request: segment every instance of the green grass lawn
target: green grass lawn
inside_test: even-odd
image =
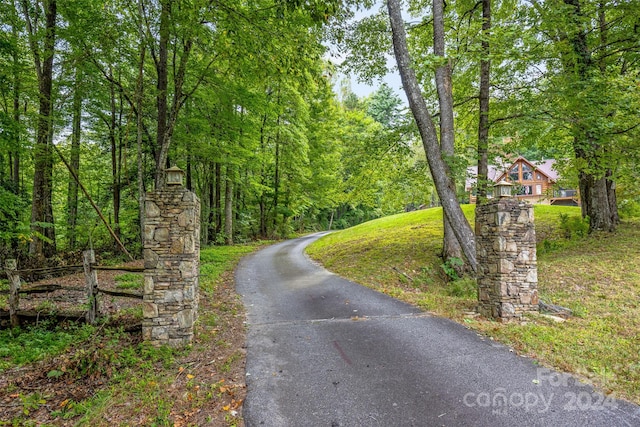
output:
[[[580,208],[544,206],[537,205],[535,211],[538,252],[538,282],[540,296],[544,301],[570,308],[575,316],[560,324],[544,316],[530,316],[524,322],[504,324],[470,315],[476,304],[475,283],[468,278],[448,283],[439,257],[442,247],[442,211],[438,208],[390,216],[325,236],[306,249],[310,256],[338,274],[418,306],[427,311],[451,318],[513,347],[520,353],[537,358],[542,364],[575,373],[610,393],[640,404],[640,220],[626,220],[614,234],[598,234],[579,238]],[[473,206],[464,206],[465,215],[473,222]],[[566,237],[570,231],[574,231],[572,238]]]

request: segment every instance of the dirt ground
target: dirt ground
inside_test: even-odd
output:
[[[215,317],[215,326],[199,320],[192,349],[178,357],[171,366],[155,366],[155,371],[167,387],[161,391],[162,401],[171,402],[170,412],[161,423],[157,422],[157,409],[142,402],[115,403],[91,416],[90,424],[97,426],[130,425],[217,426],[242,426],[241,410],[246,391],[244,380],[245,370],[245,315],[240,299],[235,292],[232,273],[226,273],[220,278],[214,295],[207,295],[201,292],[199,310],[202,319],[205,314]],[[109,361],[96,361],[109,338],[101,331],[87,342],[58,357],[0,373],[0,425],[37,425],[72,426],[78,423],[80,415],[67,420],[62,417],[69,402],[78,403],[95,396],[99,391],[111,386],[110,381],[114,374],[109,367]],[[113,316],[118,312],[132,313],[127,308],[134,307],[140,301],[115,297],[104,297],[102,310],[114,319],[100,328],[120,328],[131,331],[118,336],[120,349],[137,346],[141,341],[140,320],[131,314]],[[81,273],[40,282],[83,288],[85,278]],[[102,363],[101,369],[92,370],[90,375],[70,375],[52,376],[51,372],[79,372],[78,363]],[[114,277],[122,272],[99,271],[99,287],[116,289]],[[63,305],[73,306],[82,303],[82,292],[74,302],[60,290],[48,297]],[[42,301],[43,295],[21,302],[21,309],[46,306]]]

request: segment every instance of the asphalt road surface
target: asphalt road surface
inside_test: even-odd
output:
[[[602,395],[568,375],[537,366],[533,360],[517,356],[507,348],[477,334],[456,323],[424,313],[414,307],[334,275],[310,261],[304,254],[304,247],[320,236],[313,235],[271,246],[242,260],[236,274],[237,291],[242,295],[248,314],[247,362],[246,366],[248,394],[242,411],[246,426],[556,426],[640,426],[640,410],[638,406]]]

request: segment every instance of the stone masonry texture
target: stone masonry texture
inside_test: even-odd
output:
[[[531,204],[514,198],[491,199],[485,204],[476,206],[476,240],[478,267],[478,311],[481,315],[501,320],[520,319],[526,313],[538,311],[536,240],[535,234],[533,208]]]
[[[177,347],[188,345],[192,341],[194,332],[194,323],[197,317],[198,303],[200,245],[200,202],[195,194],[181,187],[168,187],[161,190],[148,193],[145,200],[144,249],[145,276],[143,306],[143,338],[155,345],[166,345]]]

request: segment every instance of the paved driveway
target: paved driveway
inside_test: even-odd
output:
[[[243,259],[236,273],[237,290],[242,296],[248,312],[247,373],[248,392],[243,411],[246,426],[640,426],[640,409],[635,405],[605,397],[567,375],[537,366],[533,360],[517,356],[509,350],[451,321],[426,314],[411,306],[332,274],[310,261],[304,254],[304,247],[321,235],[314,235],[274,245]]]

